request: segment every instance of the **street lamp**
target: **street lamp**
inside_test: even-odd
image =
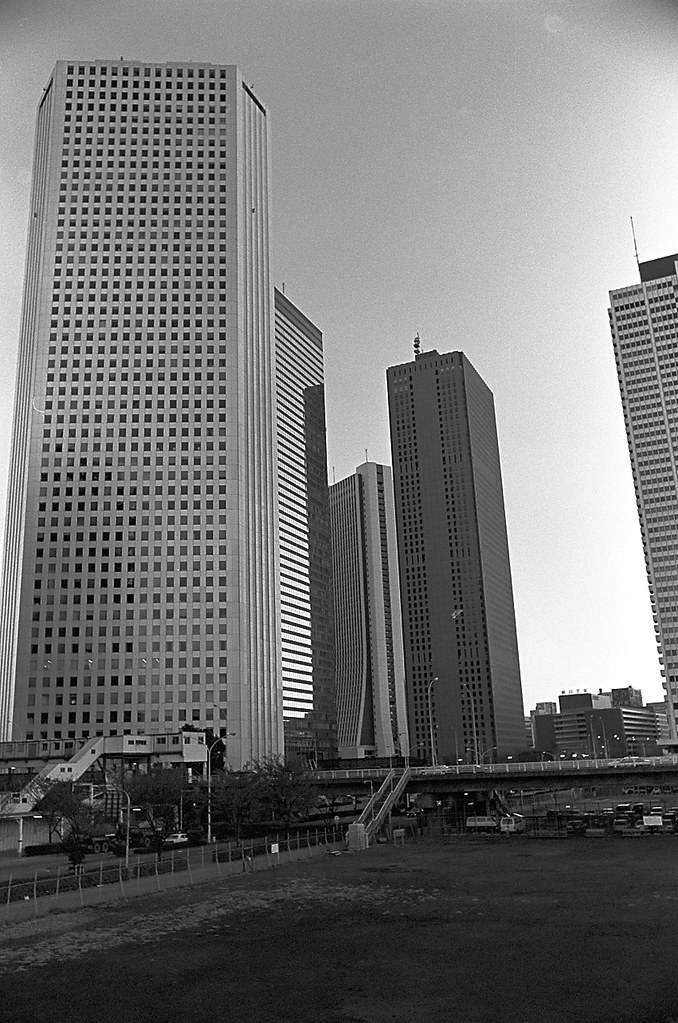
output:
[[[226,738],[238,734],[234,732],[228,732],[217,738],[207,749],[207,841],[209,845],[212,841],[212,828],[211,805],[211,752],[220,742],[224,742],[224,748],[226,748]]]
[[[434,736],[431,701],[431,690],[433,685],[440,679],[437,675],[430,680],[427,686],[427,701],[428,709],[429,729],[431,752],[431,766],[437,766],[437,752],[434,741]]]
[[[479,753],[477,730],[476,712],[475,703],[475,697],[472,689],[469,683],[465,683],[461,682],[460,687],[468,691],[470,697],[472,716],[474,751],[474,761],[477,765]]]
[[[127,801],[127,813],[125,839],[125,867],[129,868],[130,835],[131,798],[129,794],[123,789],[119,790],[123,796],[124,795]]]
[[[479,760],[480,764],[484,764],[486,757],[491,756],[493,752],[497,751],[497,746],[492,746],[481,752]]]

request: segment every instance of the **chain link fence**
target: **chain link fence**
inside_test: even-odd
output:
[[[159,857],[152,854],[134,856],[126,866],[124,860],[102,860],[93,865],[83,864],[76,872],[65,864],[54,870],[35,870],[30,876],[22,866],[17,876],[0,881],[0,923],[41,915],[57,908],[70,909],[157,890],[161,890],[238,873],[274,868],[282,864],[330,851],[344,845],[343,829],[330,825],[286,834],[166,850]]]

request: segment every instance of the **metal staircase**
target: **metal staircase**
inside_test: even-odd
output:
[[[379,789],[373,794],[355,823],[363,825],[368,843],[373,841],[383,826],[393,806],[397,804],[404,791],[411,776],[410,767],[405,767],[401,772],[391,768]]]
[[[103,753],[105,741],[104,737],[99,737],[85,744],[69,761],[48,764],[18,792],[10,792],[0,795],[0,817],[15,816],[31,812],[54,783],[78,781]]]

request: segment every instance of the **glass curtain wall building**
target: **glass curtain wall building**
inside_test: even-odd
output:
[[[678,739],[676,725],[678,710],[678,254],[639,263],[640,282],[610,292],[609,316],[640,526],[657,644],[666,696],[669,727],[673,744]]]
[[[8,505],[0,658],[0,718],[3,738],[78,738],[97,735],[168,732],[186,725],[229,731],[227,759],[232,765],[283,751],[280,668],[273,348],[269,275],[268,122],[266,110],[234,67],[186,63],[150,64],[122,61],[58,62],[43,93],[38,112]]]
[[[417,338],[413,362],[389,368],[387,372],[410,733],[412,747],[424,751],[430,760],[488,762],[525,747],[525,728],[508,545],[493,395],[463,353],[420,352]]]
[[[332,597],[332,573],[328,493],[322,333],[283,293],[275,289],[275,336],[276,358],[281,620],[283,707],[286,752],[312,761],[330,758],[336,754],[336,723],[334,677],[334,639]]]

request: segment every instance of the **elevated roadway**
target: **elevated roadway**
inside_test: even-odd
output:
[[[597,759],[562,760],[527,763],[502,763],[486,765],[448,765],[409,768],[410,774],[406,787],[407,793],[426,792],[439,795],[461,793],[465,791],[554,791],[563,789],[602,786],[606,788],[665,788],[678,793],[678,755],[650,758],[613,760]],[[314,783],[324,793],[352,793],[380,785],[388,773],[388,767],[367,767],[359,770],[316,771],[313,775]]]

